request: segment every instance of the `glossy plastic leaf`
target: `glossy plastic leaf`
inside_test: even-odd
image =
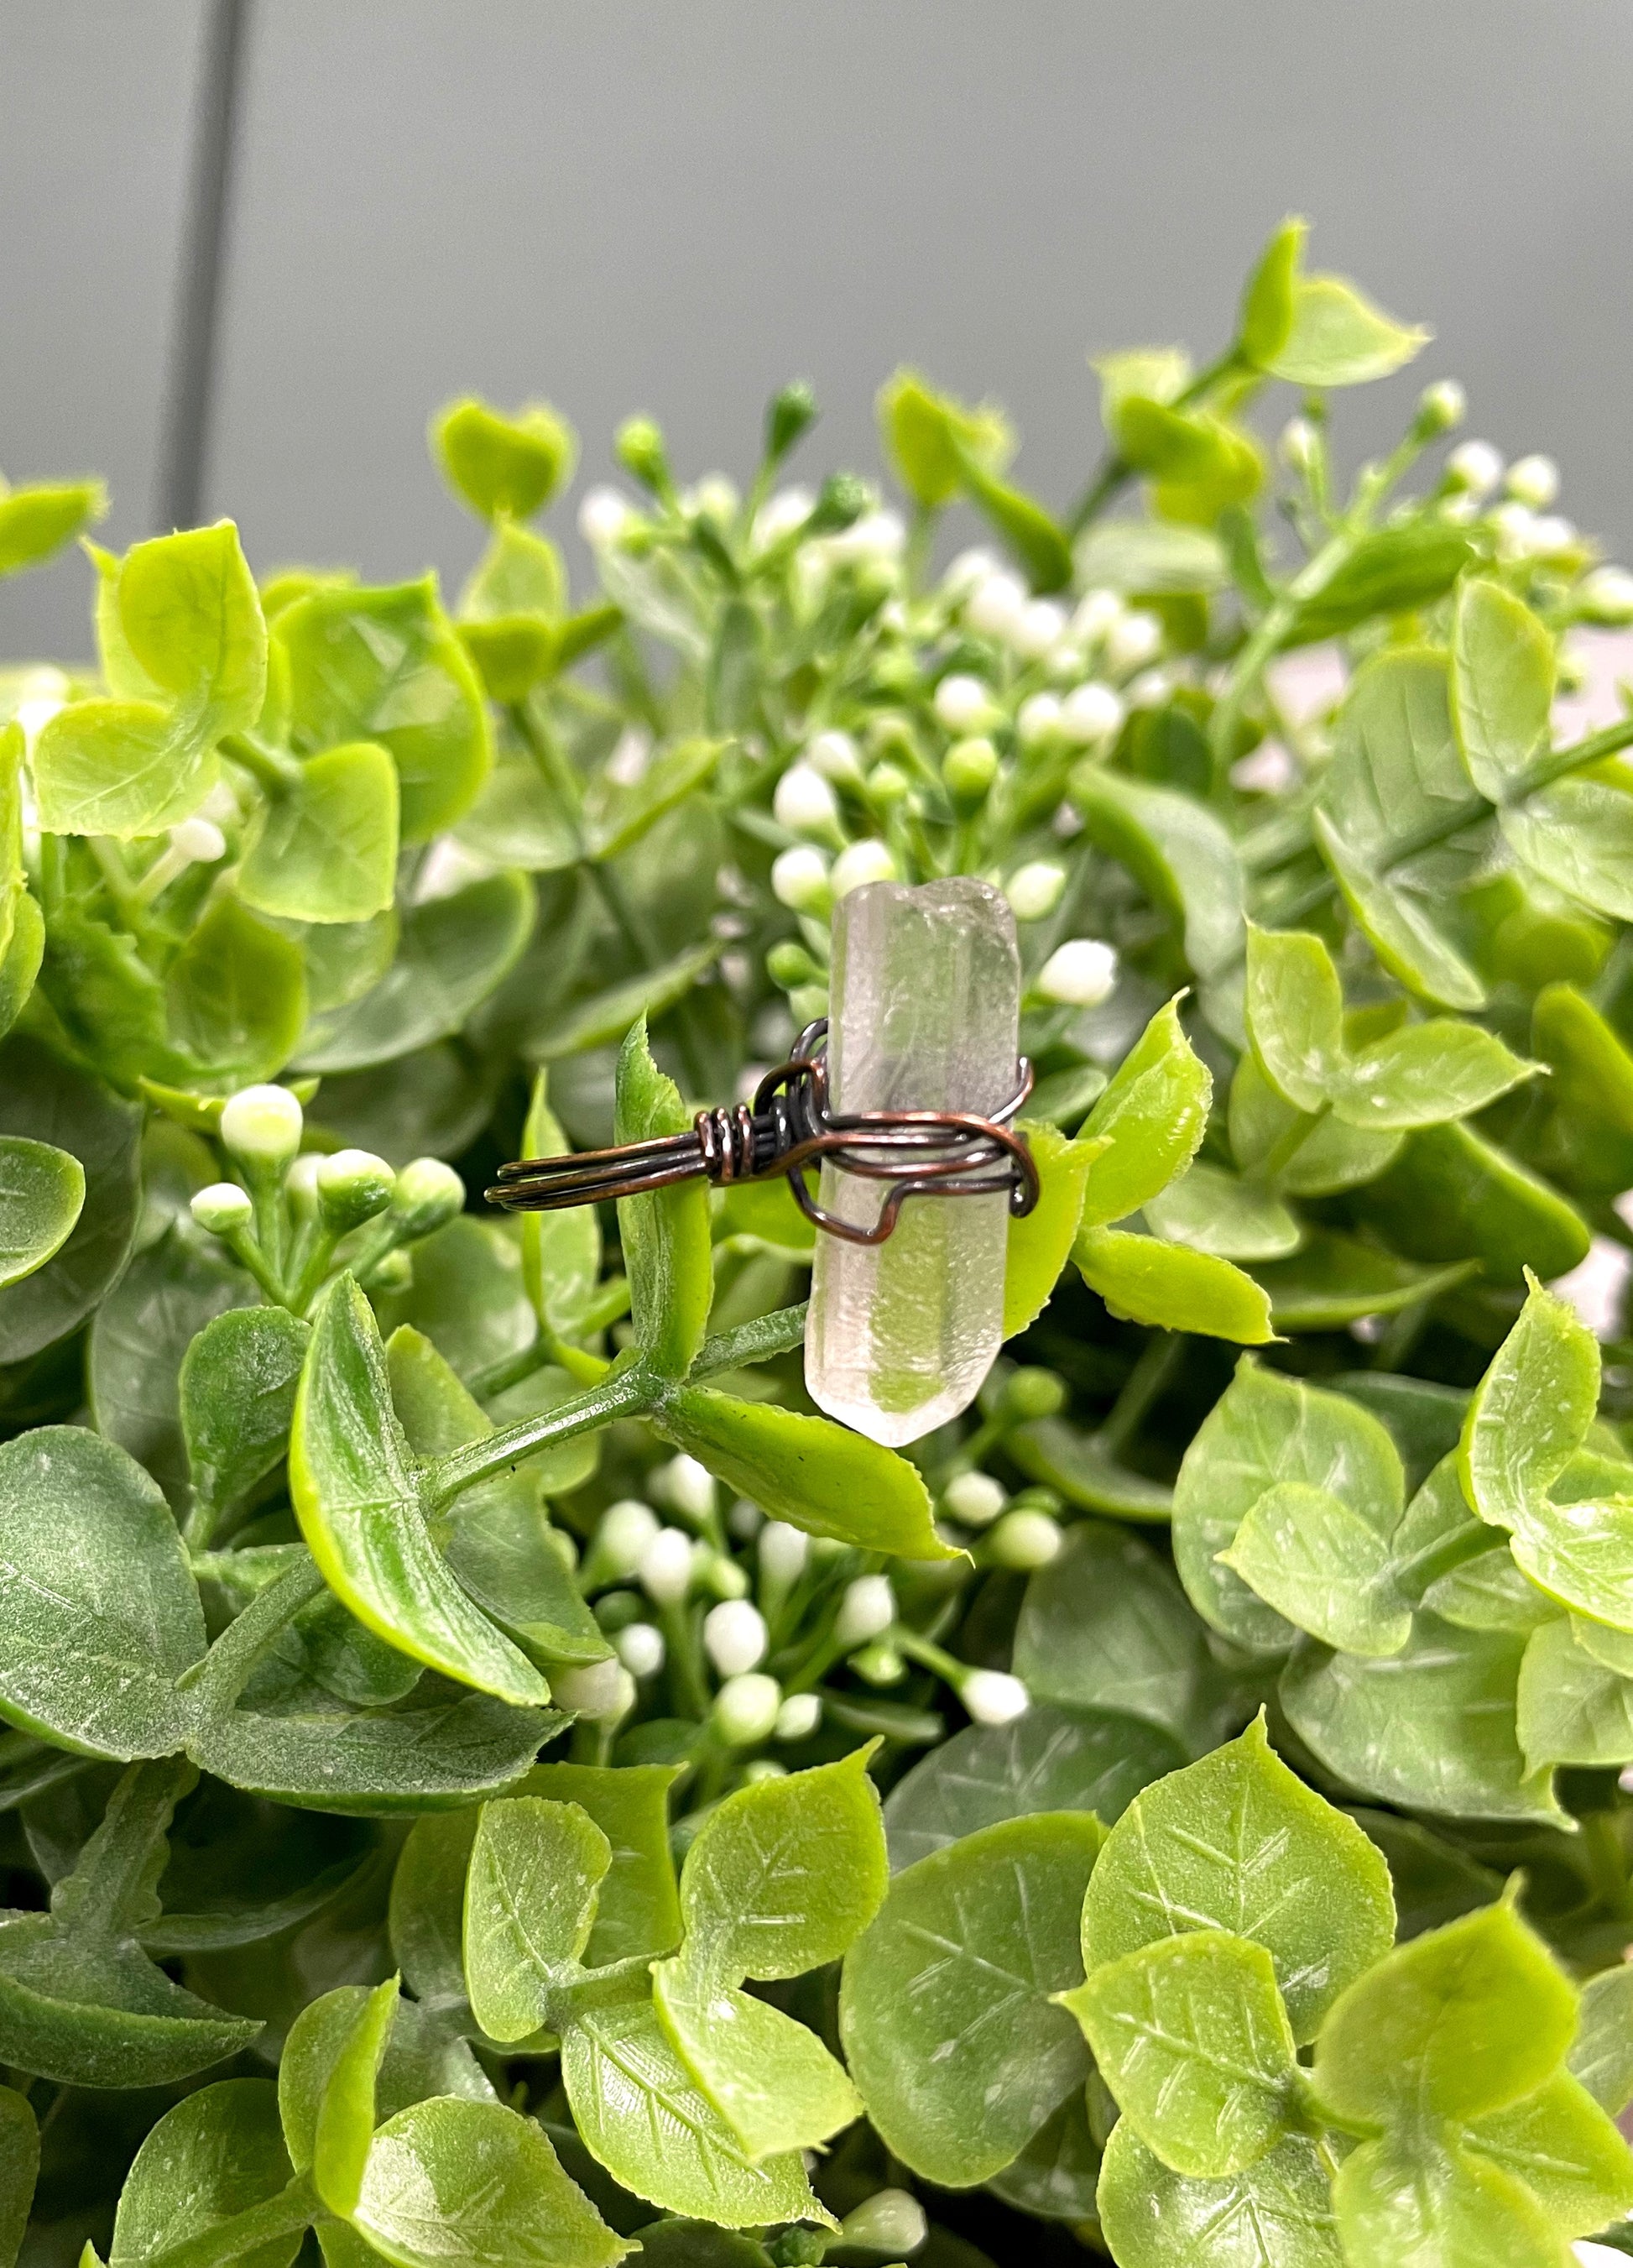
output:
[[[1556,1764],[1619,1766],[1633,1760],[1633,1680],[1593,1657],[1575,1638],[1570,1621],[1561,1617],[1537,1629],[1529,1638],[1519,1672],[1517,1699],[1517,1734],[1522,1751],[1533,1771]]]
[[[1633,2155],[1611,2118],[1575,2076],[1562,2070],[1534,2094],[1510,2109],[1480,2118],[1464,2131],[1467,2144],[1525,2184],[1539,2202],[1556,2231],[1567,2238],[1587,2236],[1626,2216],[1633,2204]]]
[[[137,2268],[180,2244],[199,2244],[210,2258],[246,2260],[249,2268],[287,2268],[299,2247],[313,2202],[303,2193],[278,2201],[291,2183],[292,2171],[280,2126],[276,2088],[265,2078],[240,2078],[208,2086],[175,2104],[150,2131],[125,2179],[115,2221],[108,2268]],[[248,2241],[264,2228],[260,2242]]]
[[[1342,986],[1329,954],[1320,938],[1302,932],[1267,932],[1251,924],[1247,930],[1246,1011],[1248,1035],[1256,1057],[1276,1092],[1298,1110],[1314,1114],[1330,1101],[1341,1080],[1344,1059]]]
[[[1088,2058],[1076,2024],[1052,1998],[1082,1981],[1077,1933],[1083,1894],[1101,1842],[1094,1820],[1056,1812],[984,1828],[896,1874],[883,1908],[845,1959],[840,2024],[850,2069],[886,2146],[925,2178],[958,2188],[988,2178],[1011,2161],[1087,2071]]]
[[[1193,1332],[1245,1344],[1264,1344],[1276,1336],[1270,1302],[1260,1284],[1230,1262],[1203,1251],[1117,1230],[1087,1227],[1080,1231],[1071,1256],[1085,1282],[1101,1297],[1114,1315],[1162,1329]]]
[[[1454,613],[1452,645],[1452,713],[1463,759],[1476,791],[1494,803],[1506,803],[1531,769],[1548,752],[1556,670],[1552,637],[1521,599],[1490,577],[1474,577],[1462,583]]]
[[[1334,2202],[1346,2262],[1355,2268],[1480,2268],[1500,2258],[1505,2268],[1565,2268],[1570,2257],[1536,2199],[1521,2182],[1429,2125],[1419,2136],[1392,2136],[1364,2144],[1339,2169],[1334,2185]]]
[[[1533,1280],[1520,1317],[1502,1344],[1469,1403],[1460,1446],[1460,1472],[1469,1503],[1482,1519],[1494,1525],[1513,1528],[1560,1475],[1588,1432],[1598,1405],[1600,1365],[1597,1342],[1569,1303]]]
[[[1177,1002],[1170,1002],[1154,1016],[1100,1098],[1082,1130],[1082,1141],[1101,1141],[1107,1146],[1095,1160],[1081,1219],[1087,1228],[1130,1215],[1186,1168],[1202,1139],[1211,1095],[1211,1078],[1187,1041],[1179,1021]]]
[[[522,1219],[523,1276],[536,1314],[560,1334],[570,1336],[600,1285],[603,1241],[595,1206],[585,1206],[525,1214]],[[548,1103],[547,1071],[541,1069],[535,1076],[522,1137],[522,1155],[530,1158],[564,1154],[571,1145]]]
[[[398,843],[398,793],[396,772],[386,752],[374,742],[359,742],[328,749],[306,760],[295,780],[269,803],[259,834],[239,873],[238,890],[245,903],[267,913],[307,922],[335,924],[366,920],[393,903]]]
[[[296,943],[247,910],[232,895],[218,895],[170,965],[165,987],[172,1035],[214,1080],[232,1084],[262,1079],[283,1067],[294,1051],[305,1025],[307,1006],[303,954]]]
[[[593,1925],[600,1887],[611,1865],[611,1844],[579,1807],[527,1795],[483,1807],[466,1881],[464,1919],[465,1970],[473,2011],[483,2030],[502,2043],[519,2040],[546,2024],[552,1987],[581,1962]]]
[[[1276,1197],[1258,1184],[1239,1178],[1223,1167],[1199,1158],[1169,1188],[1147,1202],[1144,1209],[1147,1223],[1163,1239],[1232,1263],[1253,1263],[1284,1256],[1298,1249],[1305,1233],[1297,1215]]]
[[[631,1314],[636,1338],[645,1363],[665,1378],[683,1378],[702,1342],[712,1294],[712,1268],[707,1189],[699,1180],[620,1201],[618,1211],[625,1269],[631,1288]],[[620,1144],[651,1140],[686,1131],[691,1123],[677,1089],[651,1060],[644,1018],[631,1027],[619,1057],[614,1135]]]
[[[1011,1453],[1027,1476],[1056,1489],[1066,1501],[1082,1509],[1112,1513],[1121,1519],[1146,1522],[1168,1521],[1171,1513],[1172,1491],[1161,1484],[1122,1465],[1092,1432],[1076,1427],[1063,1418],[1031,1421],[1010,1436]]]
[[[71,1153],[51,1145],[17,1137],[0,1138],[0,1289],[30,1276],[59,1251],[78,1219],[85,1199],[85,1169]]]
[[[1397,1251],[1416,1261],[1454,1263],[1473,1253],[1487,1278],[1518,1285],[1527,1265],[1546,1281],[1570,1272],[1587,1256],[1591,1232],[1580,1213],[1547,1182],[1463,1123],[1423,1129],[1411,1138],[1365,1194],[1360,1211]]]
[[[0,2263],[6,2268],[13,2268],[27,2227],[40,2161],[40,2142],[34,2115],[26,2096],[9,2088],[0,2088]]]
[[[1013,1666],[1035,1698],[1072,1707],[1121,1711],[1161,1728],[1191,1750],[1204,1738],[1208,1660],[1203,1629],[1167,1567],[1144,1543],[1105,1521],[1086,1521],[1075,1524],[1060,1555],[1030,1579],[1016,1631]]]
[[[260,715],[266,688],[267,637],[260,601],[233,524],[224,519],[211,526],[154,538],[133,546],[121,563],[117,585],[118,618],[130,656],[153,683],[175,696],[204,695],[217,732],[247,729]]]
[[[313,2134],[312,2173],[314,2188],[329,2210],[345,2218],[357,2207],[375,2124],[377,2077],[388,2043],[399,2001],[398,1979],[393,1976],[367,1995],[338,2044],[319,2097]]]
[[[1262,1187],[1286,1197],[1325,1196],[1365,1184],[1375,1178],[1401,1150],[1402,1138],[1394,1132],[1353,1128],[1333,1115],[1299,1114],[1282,1100],[1249,1052],[1240,1057],[1232,1081],[1228,1106],[1228,1123],[1232,1156],[1239,1168]]]
[[[54,554],[107,511],[107,491],[101,481],[32,484],[0,497],[0,576],[9,575],[35,565]]]
[[[1149,2152],[1129,2121],[1120,2121],[1107,2145],[1098,2193],[1100,2226],[1122,2268],[1346,2268],[1331,2207],[1329,2177],[1315,2142],[1295,2136],[1236,2176],[1214,2181],[1190,2180],[1173,2173]]]
[[[1027,1328],[1044,1309],[1067,1263],[1082,1218],[1087,1177],[1100,1150],[1098,1141],[1072,1141],[1053,1126],[1028,1120],[1020,1123],[1039,1172],[1041,1192],[1032,1213],[1010,1219],[1005,1263],[1003,1335],[1006,1340]]]
[[[1295,1480],[1275,1483],[1254,1501],[1223,1561],[1267,1603],[1315,1638],[1350,1653],[1384,1657],[1399,1652],[1409,1637],[1412,1610],[1395,1583],[1390,1525],[1382,1525],[1332,1490]]]
[[[1300,386],[1316,388],[1361,384],[1387,376],[1416,356],[1431,335],[1426,329],[1397,323],[1344,278],[1331,275],[1299,276],[1291,287],[1291,320],[1284,340],[1262,365],[1268,373]]]
[[[1464,1261],[1437,1269],[1411,1263],[1374,1244],[1333,1231],[1317,1231],[1298,1252],[1284,1260],[1255,1263],[1253,1277],[1269,1299],[1272,1322],[1281,1332],[1340,1329],[1367,1315],[1384,1315],[1431,1300],[1472,1273],[1475,1263]]]
[[[555,1763],[536,1765],[519,1792],[582,1808],[607,1837],[612,1852],[609,1867],[600,1887],[594,1920],[585,1957],[591,1966],[604,1966],[637,1955],[658,1955],[670,1952],[680,1940],[681,1926],[677,1884],[669,1839],[668,1796],[677,1777],[676,1767],[660,1764],[623,1764],[615,1768]]]
[[[816,2146],[861,2116],[863,2104],[846,2073],[815,2034],[767,2001],[707,1977],[680,1956],[656,1966],[653,1999],[661,2024],[692,2077],[756,2163],[788,2151]]]
[[[1474,1024],[1439,1018],[1423,1024],[1407,1026],[1359,1050],[1348,1063],[1332,1096],[1336,1115],[1353,1125],[1395,1131],[1434,1124],[1476,1112],[1537,1071],[1538,1067],[1514,1056],[1496,1035]]]
[[[509,416],[477,397],[465,397],[447,406],[431,423],[431,446],[449,483],[471,509],[489,520],[526,519],[543,508],[564,480],[570,479],[577,455],[577,439],[570,425],[545,402],[530,402]]]
[[[1095,767],[1084,766],[1073,774],[1072,795],[1092,841],[1129,869],[1156,904],[1180,920],[1186,961],[1200,981],[1216,977],[1232,964],[1245,944],[1242,876],[1234,845],[1222,823],[1203,806],[1177,791],[1151,785]]]
[[[1263,1947],[1220,1931],[1200,1930],[1151,1942],[1091,1971],[1085,1984],[1063,1996],[1063,2003],[1080,2021],[1101,2074],[1141,2139],[1174,2171],[1194,2177],[1220,2178],[1241,2172],[1290,2135],[1298,2081],[1295,2047],[1269,1955]]]
[[[284,1309],[265,1306],[233,1308],[207,1322],[193,1336],[179,1370],[178,1405],[194,1498],[207,1533],[224,1512],[241,1499],[280,1462],[287,1449],[300,1372],[310,1337],[309,1327]]]
[[[1568,2069],[1601,2109],[1614,2117],[1633,2099],[1633,1967],[1623,1963],[1588,1979],[1582,1990],[1576,2032],[1567,2058]]]
[[[13,1032],[0,1049],[0,1135],[25,1138],[68,1150],[80,1161],[85,1175],[85,1197],[77,1221],[56,1254],[22,1282],[0,1290],[0,1364],[18,1363],[73,1330],[99,1305],[124,1265],[137,1223],[140,1111],[118,1099],[90,1072],[65,1063],[31,1035]]]
[[[1633,800],[1620,785],[1593,778],[1565,778],[1531,795],[1524,804],[1502,812],[1500,828],[1512,850],[1543,880],[1589,908],[1624,922],[1633,919]]]
[[[376,2251],[401,2268],[610,2268],[634,2248],[614,2233],[565,2172],[539,2124],[501,2105],[440,2098],[409,2105],[378,2130],[370,2151],[352,2222]]]
[[[1515,1563],[1534,1585],[1561,1605],[1616,1631],[1633,1631],[1633,1496],[1620,1495],[1558,1505],[1545,1498],[1536,1498],[1518,1518],[1510,1539]]]
[[[290,1454],[291,1491],[304,1534],[326,1580],[358,1619],[391,1644],[477,1690],[523,1706],[548,1699],[548,1687],[527,1660],[467,1596],[440,1557],[426,1527],[408,1444],[392,1403],[386,1358],[371,1307],[349,1274],[335,1284],[318,1311],[297,1398]]]

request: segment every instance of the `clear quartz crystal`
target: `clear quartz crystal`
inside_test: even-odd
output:
[[[914,887],[888,881],[858,887],[841,900],[834,917],[828,1047],[832,1106],[843,1113],[886,1109],[966,1109],[989,1116],[1014,1092],[1020,977],[1013,914],[1000,893],[973,879],[955,878]],[[872,1248],[817,1233],[805,1374],[813,1398],[826,1411],[877,1441],[900,1447],[945,1423],[971,1403],[1000,1347],[1008,1217],[1008,1196],[921,1196],[907,1199],[891,1237]],[[819,1201],[843,1219],[872,1226],[890,1186],[823,1166]]]

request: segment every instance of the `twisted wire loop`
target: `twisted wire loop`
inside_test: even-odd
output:
[[[486,1195],[496,1204],[516,1211],[551,1210],[642,1194],[700,1176],[718,1186],[786,1175],[798,1206],[817,1228],[848,1242],[877,1247],[891,1235],[908,1197],[982,1196],[1007,1191],[1011,1213],[1023,1218],[1039,1201],[1039,1175],[1028,1145],[1011,1123],[1033,1089],[1032,1066],[1019,1059],[1015,1093],[989,1117],[967,1112],[911,1110],[841,1114],[829,1106],[825,1019],[801,1032],[793,1055],[760,1080],[752,1102],[701,1110],[685,1132],[613,1148],[506,1164]],[[852,1176],[891,1184],[872,1228],[845,1220],[817,1204],[805,1178],[826,1160]]]

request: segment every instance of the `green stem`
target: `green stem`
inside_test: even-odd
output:
[[[620,1417],[640,1415],[657,1406],[670,1383],[640,1366],[614,1372],[582,1394],[447,1454],[433,1464],[427,1476],[429,1508],[440,1511],[465,1491],[507,1472],[536,1452],[597,1428]]]
[[[1159,1329],[1147,1341],[1120,1391],[1110,1412],[1094,1436],[1098,1447],[1114,1461],[1121,1454],[1166,1386],[1184,1350],[1182,1335]]]
[[[229,733],[221,743],[222,752],[249,774],[268,795],[276,800],[298,784],[303,772],[298,760],[274,747],[253,733]]]
[[[1330,1103],[1324,1103],[1315,1113],[1299,1113],[1254,1170],[1252,1178],[1264,1185],[1272,1185],[1330,1112]]]
[[[228,1232],[224,1239],[234,1256],[254,1278],[272,1305],[290,1307],[289,1293],[256,1241],[246,1228]]]
[[[576,835],[582,841],[580,825],[583,806],[583,784],[552,730],[537,714],[529,700],[508,705],[506,713],[516,734],[530,753],[544,783],[560,798],[571,819]]]
[[[767,1360],[800,1346],[804,1341],[809,1303],[803,1302],[757,1318],[704,1342],[688,1374],[691,1381]]]
[[[658,1609],[658,1623],[665,1638],[671,1691],[680,1713],[702,1721],[708,1718],[712,1700],[703,1670],[695,1616],[685,1600],[665,1604]]]
[[[474,1373],[467,1381],[470,1392],[477,1401],[489,1400],[556,1360],[559,1342],[548,1326],[542,1323],[530,1344]]]

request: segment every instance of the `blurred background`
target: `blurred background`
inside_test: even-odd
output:
[[[661,418],[680,474],[751,468],[765,397],[793,375],[813,379],[826,415],[800,465],[874,469],[873,393],[904,359],[958,392],[1001,399],[1025,437],[1016,477],[1063,505],[1100,446],[1091,352],[1179,339],[1208,356],[1226,335],[1244,271],[1284,212],[1313,217],[1312,264],[1350,273],[1394,314],[1433,325],[1437,341],[1405,376],[1344,400],[1342,431],[1359,448],[1397,431],[1425,379],[1453,373],[1468,386],[1471,433],[1560,459],[1565,511],[1625,560],[1633,551],[1628,246],[1633,232],[1633,11],[1624,0],[0,0],[0,465],[12,480],[101,471],[114,487],[107,542],[230,512],[258,569],[286,560],[347,561],[383,579],[435,564],[457,581],[478,544],[425,459],[426,416],[452,393],[552,400],[584,434],[584,480],[601,476],[614,424],[637,409]],[[0,597],[0,652],[87,655],[89,571],[76,555]]]

